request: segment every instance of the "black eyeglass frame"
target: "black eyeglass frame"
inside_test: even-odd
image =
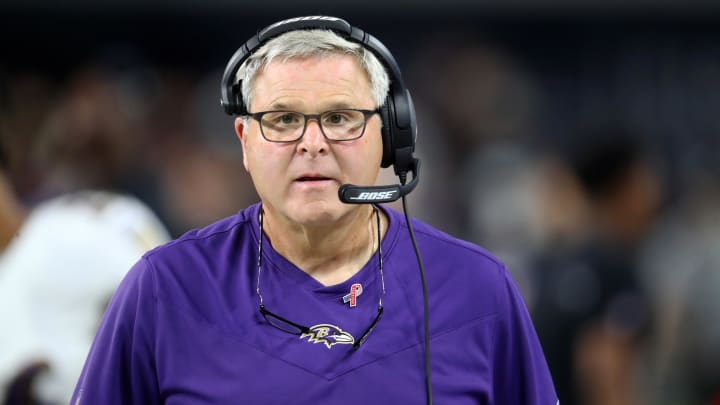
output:
[[[269,142],[282,143],[291,143],[300,140],[306,132],[309,121],[313,119],[317,121],[323,135],[328,141],[339,142],[352,141],[361,138],[365,132],[369,118],[376,114],[380,114],[380,108],[372,110],[367,109],[340,108],[326,111],[318,114],[305,114],[300,112],[289,110],[271,110],[252,113],[248,112],[246,116],[252,118],[258,122],[261,134],[264,139]],[[269,113],[288,113],[297,114],[304,117],[304,125],[302,131],[296,138],[287,140],[274,140],[270,139],[265,135],[261,117]],[[352,111],[362,113],[364,118],[363,127],[359,135],[352,138],[337,139],[328,136],[326,133],[322,123],[321,117],[327,114],[344,111]]]
[[[259,220],[258,259],[258,276],[256,290],[259,300],[259,311],[270,326],[287,333],[300,336],[311,331],[310,327],[296,323],[274,313],[266,308],[260,289],[260,276],[262,267],[263,223],[264,212],[260,207]],[[378,313],[370,325],[365,330],[359,339],[355,340],[352,347],[356,350],[364,343],[375,328],[380,320],[384,311],[382,303],[382,298],[385,294],[385,290],[383,268],[382,245],[380,226],[381,226],[378,208],[373,206],[376,217],[377,226],[379,271],[381,278],[381,285],[382,289],[378,305]],[[286,329],[279,326],[273,322],[268,317],[275,319],[298,329],[297,332]]]

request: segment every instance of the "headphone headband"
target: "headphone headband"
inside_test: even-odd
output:
[[[347,21],[336,17],[326,16],[306,16],[293,18],[277,22],[265,28],[258,33],[258,37],[262,43],[271,38],[286,32],[294,30],[307,29],[328,29],[337,32],[343,32],[347,35],[351,35],[353,28]]]

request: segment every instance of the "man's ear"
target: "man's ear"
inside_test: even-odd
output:
[[[245,122],[244,117],[237,117],[234,122],[234,126],[236,133],[236,135],[240,141],[242,146],[243,152],[243,163],[245,168],[249,173],[248,161],[247,157],[248,153],[246,128],[244,124]]]

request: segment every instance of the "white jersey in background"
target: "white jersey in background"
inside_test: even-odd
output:
[[[0,256],[0,403],[5,393],[9,382],[19,372],[35,361],[43,361],[49,365],[49,372],[43,375],[36,387],[36,391],[40,397],[49,401],[68,403],[107,302],[128,270],[148,250],[169,240],[168,232],[150,209],[135,198],[106,192],[84,191],[61,196],[40,204],[32,211],[15,238]]]

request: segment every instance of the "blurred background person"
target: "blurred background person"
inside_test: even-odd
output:
[[[583,404],[625,405],[645,403],[640,382],[637,377],[640,355],[647,342],[652,320],[650,303],[639,281],[638,252],[652,229],[663,201],[662,186],[658,172],[647,151],[641,146],[637,137],[622,129],[609,127],[582,131],[575,136],[564,154],[567,168],[579,186],[585,211],[584,227],[563,245],[555,245],[538,258],[536,278],[539,285],[534,315],[562,401]]]
[[[648,382],[650,403],[662,405],[679,404],[720,404],[720,374],[717,369],[720,362],[720,303],[718,295],[720,284],[720,192],[720,172],[706,165],[702,169],[687,173],[681,194],[672,201],[641,253],[640,279],[656,312],[655,321],[657,325],[644,357],[642,372]]]
[[[157,74],[159,81],[158,98],[152,104],[147,123],[144,171],[126,184],[129,189],[138,184],[138,178],[153,178],[152,182],[145,181],[146,186],[142,189],[136,189],[137,194],[150,201],[168,226],[172,235],[176,237],[190,229],[200,227],[236,212],[240,208],[257,201],[258,197],[242,164],[242,149],[235,139],[227,134],[228,117],[217,106],[217,76],[222,72],[213,72],[203,75],[193,75],[180,71],[174,72],[162,71]]]
[[[11,405],[68,403],[106,304],[129,267],[146,251],[170,239],[167,231],[152,211],[136,197],[112,191],[117,183],[123,165],[131,163],[128,153],[133,147],[131,120],[111,89],[114,82],[91,73],[82,73],[80,78],[69,83],[65,94],[48,113],[46,121],[39,126],[31,144],[17,141],[20,126],[4,113],[12,108],[5,105],[0,143],[3,147],[0,156],[0,337],[0,403]],[[39,159],[26,165],[37,168],[38,180],[28,208],[16,195],[10,179],[17,174],[18,162],[23,156]],[[25,144],[33,148],[32,152],[15,154]]]
[[[428,191],[420,184],[414,197],[420,204],[417,214],[453,233],[457,233],[496,252],[509,267],[528,304],[532,304],[534,294],[530,271],[532,260],[540,247],[542,235],[537,219],[543,159],[533,140],[538,134],[537,114],[540,100],[535,79],[506,49],[468,28],[459,27],[426,34],[424,52],[418,52],[409,78],[421,84],[415,92],[419,111],[427,110],[419,116],[423,139],[418,152],[423,159],[423,176],[438,179]],[[425,206],[434,208],[425,212]]]

